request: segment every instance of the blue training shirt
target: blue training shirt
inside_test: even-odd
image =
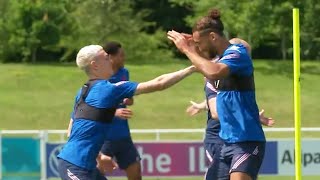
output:
[[[58,157],[71,163],[75,165],[88,170],[92,170],[96,168],[96,158],[104,142],[109,134],[109,131],[111,127],[111,123],[103,123],[86,119],[73,119],[73,123],[71,132],[70,137],[67,142],[64,146]],[[90,105],[99,108],[108,108],[117,107],[121,103],[124,98],[131,98],[134,94],[138,84],[133,82],[125,81],[114,84],[112,84],[106,80],[97,80],[91,87],[87,96],[85,102]],[[76,98],[78,102],[81,91],[80,89]]]
[[[107,138],[107,140],[117,140],[121,139],[130,138],[130,131],[128,122],[126,119],[122,119],[118,117],[115,116],[113,119],[112,123],[112,127],[110,131],[109,130],[109,135]],[[125,68],[120,68],[117,73],[112,76],[109,80],[109,82],[113,83],[117,83],[121,81],[129,81],[129,73],[127,69]],[[126,108],[126,105],[122,104],[122,100],[121,102],[118,106],[118,108]]]
[[[245,91],[239,91],[233,90],[231,91],[218,91],[217,100],[217,110],[221,126],[220,136],[224,141],[228,143],[232,143],[250,141],[265,141],[265,136],[261,125],[259,119],[259,112],[255,97],[255,90]],[[240,44],[230,45],[225,51],[223,55],[219,60],[218,63],[223,63],[228,66],[230,71],[230,75],[233,74],[240,76],[249,76],[253,75],[254,71],[252,61],[246,50],[244,46]],[[219,83],[219,80],[215,82]]]

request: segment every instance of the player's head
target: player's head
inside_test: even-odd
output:
[[[113,64],[113,67],[118,68],[120,68],[124,66],[125,58],[125,54],[123,49],[120,43],[111,41],[113,42],[108,42],[104,45],[104,49],[110,56],[111,63]]]
[[[220,19],[220,14],[219,10],[215,9],[212,9],[207,16],[202,17],[202,18],[197,21],[193,28],[193,39],[200,51],[210,54],[211,57],[216,57],[217,53],[216,47],[220,45],[219,44],[222,38],[225,39],[223,32],[224,30],[224,26],[221,20]]]
[[[77,65],[80,69],[84,70],[89,77],[94,77],[98,78],[107,79],[112,76],[113,72],[112,67],[109,56],[103,49],[102,46],[98,45],[89,45],[80,49],[80,50],[77,55],[76,60]]]
[[[251,55],[251,46],[249,45],[250,44],[245,41],[245,40],[238,38],[233,38],[228,41],[232,44],[242,44],[246,49],[249,55],[250,53]]]

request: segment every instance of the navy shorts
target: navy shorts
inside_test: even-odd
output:
[[[220,154],[223,144],[224,143],[220,141],[218,142],[206,142],[204,143],[205,151],[206,155],[210,162],[210,164],[205,175],[205,180],[209,180],[218,179],[218,177],[228,176],[229,174],[228,169],[229,171],[229,168],[221,169],[219,169],[220,159]]]
[[[265,151],[265,142],[242,142],[240,143],[226,143],[222,146],[220,159],[219,170],[228,169],[228,173],[237,172],[242,172],[248,174],[253,180],[257,179],[258,173],[260,169],[264,157]],[[227,177],[226,172],[225,173],[221,173],[218,179],[229,179],[229,177]]]
[[[101,150],[101,152],[105,155],[115,158],[115,159],[118,164],[120,169],[126,169],[132,164],[141,160],[140,156],[131,138],[126,138],[128,139],[124,139],[113,141],[105,141]]]
[[[60,176],[62,180],[107,180],[107,178],[102,175],[98,169],[91,170],[87,170],[72,164],[64,160],[59,158],[58,160],[59,166],[58,164],[58,169]]]

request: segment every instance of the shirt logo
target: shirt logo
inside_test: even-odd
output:
[[[125,83],[130,82],[128,81],[121,81],[119,82],[114,84],[115,86],[119,86]]]
[[[235,59],[240,57],[240,54],[235,52],[231,54],[229,54],[227,55],[222,57],[220,60],[221,61],[225,59]]]

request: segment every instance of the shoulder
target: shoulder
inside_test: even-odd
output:
[[[234,44],[227,48],[227,49],[224,53],[222,58],[219,60],[230,59],[242,59],[248,56],[247,52],[245,48],[242,44]]]
[[[113,88],[112,82],[111,84],[108,80],[97,80],[91,88],[93,91],[97,91],[102,93],[102,92],[110,90],[112,88]]]

